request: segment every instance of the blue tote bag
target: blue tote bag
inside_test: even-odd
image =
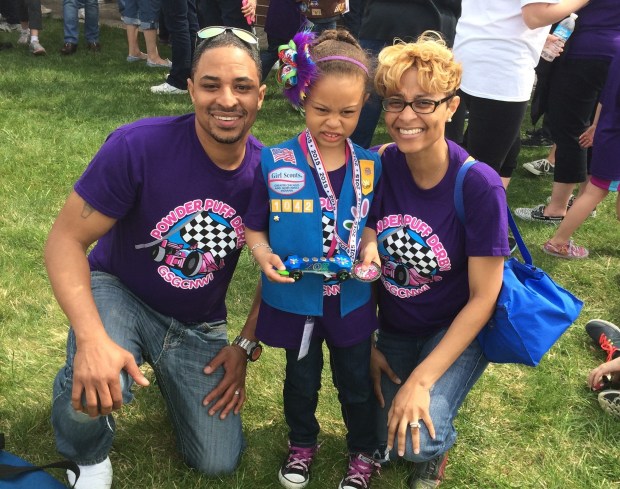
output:
[[[478,340],[487,359],[495,363],[517,363],[532,366],[537,366],[542,357],[577,318],[584,303],[558,285],[541,269],[535,266],[509,209],[507,208],[509,225],[525,264],[513,257],[505,261],[503,275],[503,283],[498,299],[496,309],[491,319],[478,335]],[[459,170],[456,181],[454,196],[455,207],[460,221],[466,226],[463,202],[463,181],[468,170],[477,161],[467,161]]]

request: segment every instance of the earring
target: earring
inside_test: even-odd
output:
[[[450,122],[448,123],[452,122],[452,118],[450,116],[447,120],[447,122]]]

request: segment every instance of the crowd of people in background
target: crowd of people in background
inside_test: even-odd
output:
[[[137,122],[114,131],[76,185],[52,229],[45,254],[53,289],[71,324],[66,364],[56,376],[52,417],[59,451],[81,465],[83,477],[75,487],[111,487],[112,467],[108,455],[114,436],[113,412],[132,399],[131,384],[148,384],[137,365],[151,363],[173,418],[180,454],[189,465],[209,474],[228,473],[236,467],[244,444],[239,413],[245,401],[245,367],[260,356],[260,342],[287,349],[283,412],[290,429],[288,454],[277,475],[286,489],[303,489],[319,446],[315,411],[323,365],[322,342],[327,342],[347,434],[349,465],[338,489],[366,489],[378,467],[400,457],[410,464],[409,488],[437,487],[443,478],[448,452],[456,439],[454,420],[462,403],[488,364],[475,338],[490,318],[501,286],[504,257],[512,253],[506,214],[506,192],[520,153],[522,125],[535,83],[535,70],[545,43],[557,42],[549,27],[575,12],[579,15],[575,33],[554,62],[544,124],[554,145],[554,187],[548,203],[515,211],[521,219],[560,225],[541,250],[559,258],[586,258],[589,250],[572,242],[571,236],[611,190],[617,192],[620,177],[620,4],[615,0],[435,0],[423,3],[404,0],[271,0],[264,25],[268,43],[261,51],[255,34],[256,0],[117,0],[127,37],[127,62],[170,70],[164,82],[150,87],[153,94],[189,94],[197,113]],[[296,90],[295,108],[304,108],[307,130],[267,149],[248,132],[263,103],[266,77],[275,66],[286,90]],[[384,268],[373,297],[367,283],[328,283],[318,276],[298,283],[286,274],[283,258],[300,252],[330,258],[337,252]],[[620,328],[602,319],[588,322],[586,331],[607,355],[605,363],[590,372],[588,382],[605,411],[620,417]],[[225,295],[245,239],[263,274],[247,323],[232,345],[227,345]],[[15,32],[33,55],[43,55],[41,0],[0,0],[1,30]],[[79,49],[79,8],[84,8],[84,35],[88,51],[100,52],[98,0],[63,0],[64,43],[59,52],[68,57]],[[461,164],[472,159],[480,160],[464,180],[465,223],[460,221],[453,206],[454,181]],[[161,196],[160,185],[169,175],[162,170],[165,157],[182,163],[175,174],[180,194]],[[208,274],[216,278],[190,291],[174,284],[175,306],[161,306],[175,281]],[[161,218],[181,204],[195,214],[182,225],[160,232]],[[393,144],[371,148],[375,128],[382,112]],[[281,195],[302,194],[303,209],[286,211]],[[550,159],[525,164],[532,174],[551,173]],[[192,390],[180,385],[178,370],[198,372]],[[192,332],[179,338],[179,347],[167,352],[170,330]],[[171,59],[161,58],[157,45],[164,37],[171,45]],[[202,252],[207,239],[216,240],[220,257]],[[171,255],[184,258],[169,275],[163,271]],[[207,368],[191,354],[201,348],[209,352]],[[283,185],[278,172],[284,165],[296,178]],[[118,314],[132,317],[132,327],[118,327]],[[177,232],[192,249],[173,241]],[[217,229],[217,237],[207,236],[208,225]],[[294,238],[282,233],[298,225]],[[83,251],[98,241],[88,258]],[[308,65],[318,70],[305,78]]]

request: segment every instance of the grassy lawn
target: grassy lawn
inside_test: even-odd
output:
[[[153,96],[148,87],[163,82],[164,71],[125,61],[126,51],[124,30],[102,27],[102,53],[91,54],[82,46],[75,56],[61,57],[62,22],[49,19],[41,39],[49,55],[35,59],[23,46],[0,52],[0,431],[7,434],[7,448],[37,464],[57,459],[49,420],[52,380],[63,362],[67,323],[51,292],[43,265],[42,250],[49,228],[70,190],[109,132],[118,126],[145,116],[180,114],[193,110],[188,96]],[[583,262],[562,261],[543,254],[539,247],[551,234],[553,228],[524,222],[520,228],[537,264],[586,302],[582,315],[535,369],[511,365],[491,365],[465,402],[456,423],[460,436],[450,455],[444,488],[620,488],[619,422],[603,413],[585,383],[587,372],[603,360],[602,352],[593,347],[583,328],[588,319],[600,317],[620,324],[620,227],[615,217],[615,195],[611,195],[599,206],[597,218],[589,219],[576,234],[576,241],[590,249],[591,258]],[[111,456],[115,468],[114,488],[279,488],[276,472],[286,452],[287,428],[280,408],[284,361],[281,351],[267,348],[259,362],[248,367],[248,401],[243,414],[248,446],[239,469],[233,476],[211,479],[186,468],[178,456],[163,402],[155,386],[137,392],[136,401],[117,415],[117,436]],[[318,414],[322,428],[322,444],[308,488],[336,487],[346,468],[344,430],[336,395],[326,370]],[[267,98],[253,133],[268,145],[285,139],[303,127],[303,120],[283,102],[274,83],[270,82]],[[231,339],[237,334],[248,311],[258,273],[244,252],[228,297]],[[551,178],[533,178],[519,168],[508,193],[511,207],[539,204],[550,194]],[[407,468],[397,464],[383,469],[373,488],[404,488]],[[521,162],[545,156],[546,148],[523,148]],[[17,41],[17,34],[0,33],[0,41]],[[375,136],[377,144],[388,139],[382,127]],[[169,56],[169,48],[162,47],[162,56]]]

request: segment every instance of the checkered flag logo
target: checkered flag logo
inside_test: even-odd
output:
[[[420,244],[411,237],[403,227],[385,237],[383,240],[383,245],[389,255],[399,260],[399,261],[412,267],[421,275],[426,277],[431,276],[438,267],[436,256],[432,250],[427,246]]]
[[[323,249],[323,255],[326,256],[329,252],[331,248],[334,237],[335,227],[335,220],[331,217],[323,213],[322,216],[322,227]]]
[[[189,221],[182,229],[180,233],[182,239],[191,246],[209,252],[215,257],[223,258],[236,249],[237,235],[233,228],[228,226],[213,219],[207,211],[202,211]]]

